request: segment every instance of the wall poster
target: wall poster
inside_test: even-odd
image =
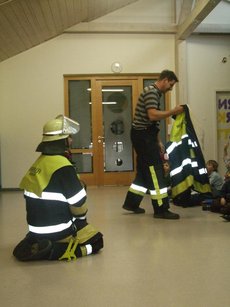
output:
[[[217,149],[219,168],[219,174],[224,175],[226,171],[226,168],[223,160],[224,150],[224,146],[229,143],[228,149],[228,153],[230,157],[230,91],[219,91],[217,92],[216,93],[216,97],[217,119]]]

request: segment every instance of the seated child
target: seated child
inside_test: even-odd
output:
[[[220,201],[220,205],[222,206],[220,210],[221,213],[223,213],[223,216],[222,216],[225,220],[230,221],[230,172],[229,172],[227,173],[226,174],[225,181],[221,190]]]
[[[223,179],[218,172],[218,163],[214,160],[208,160],[206,164],[207,172],[209,177],[209,181],[211,188],[211,193],[205,194],[195,192],[192,188],[186,191],[185,192],[178,196],[173,200],[175,205],[179,205],[185,207],[197,206],[202,205],[203,209],[204,210],[208,210],[210,209],[210,205],[213,201],[213,199],[215,199],[219,197],[220,196],[220,192],[223,185],[224,180]]]
[[[212,197],[215,198],[216,198],[220,196],[220,192],[223,185],[224,181],[220,174],[218,172],[218,163],[214,160],[209,160],[208,162],[207,160],[206,166],[212,191]]]
[[[225,215],[229,215],[230,218],[230,178],[228,178],[224,183],[220,192],[220,193],[219,197],[213,200],[209,205],[210,209],[209,210],[213,212],[218,212],[218,213],[222,212]]]

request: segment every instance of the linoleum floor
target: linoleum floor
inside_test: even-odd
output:
[[[25,216],[25,207],[22,192],[16,191],[0,191],[0,305],[4,307],[62,307],[66,306],[91,307],[224,307],[230,306],[230,296],[229,292],[230,278],[230,268],[229,264],[230,250],[230,222],[226,222],[217,214],[206,211],[202,211],[200,207],[186,208],[171,206],[171,210],[181,214],[181,220],[166,220],[154,219],[150,200],[148,194],[141,205],[146,209],[146,214],[136,215],[123,210],[122,206],[128,187],[88,187],[88,222],[97,227],[104,235],[104,248],[99,254],[82,258],[72,262],[50,261],[19,263],[12,255],[13,248],[24,236],[27,231]]]

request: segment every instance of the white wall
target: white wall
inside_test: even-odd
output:
[[[0,114],[1,182],[3,188],[17,188],[21,178],[30,165],[38,155],[34,150],[41,139],[43,123],[64,111],[63,74],[111,73],[111,62],[120,61],[123,66],[123,73],[145,73],[160,72],[163,68],[175,69],[174,37],[169,35],[92,35],[78,35],[63,35],[1,63],[0,64]],[[205,159],[217,159],[218,150],[216,140],[216,90],[230,90],[230,37],[220,37],[192,36],[187,42],[187,59],[188,101],[195,126],[202,146]],[[220,62],[225,55],[228,60],[227,64]],[[175,105],[175,90],[172,94],[172,104]]]
[[[230,36],[208,37],[210,36],[193,36],[187,40],[187,69],[188,95],[189,103],[194,122],[196,125],[197,134],[204,137],[200,141],[203,148],[204,156],[206,160],[213,159],[218,159],[218,156],[222,158],[217,161],[222,165],[223,148],[217,148],[217,138],[216,99],[216,91],[222,91],[226,90],[230,91]],[[222,63],[223,57],[227,57],[227,63]]]
[[[159,72],[166,68],[175,70],[175,54],[174,37],[170,35],[124,35],[114,34],[92,35],[72,34],[70,35],[63,35],[5,61],[0,64],[0,103],[1,169],[1,176],[2,188],[16,188],[25,172],[38,155],[35,151],[36,147],[41,140],[42,128],[45,122],[64,112],[64,95],[63,74],[111,73],[111,63],[115,61],[121,62],[123,66],[123,73],[150,73]],[[175,104],[175,94],[172,92],[172,104]]]

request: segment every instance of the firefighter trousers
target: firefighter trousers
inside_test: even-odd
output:
[[[148,193],[150,194],[152,205],[155,213],[160,213],[167,210],[169,207],[169,201],[167,191],[167,185],[164,174],[163,163],[161,158],[159,145],[158,142],[158,135],[159,129],[152,125],[150,128],[139,130],[132,128],[131,131],[131,138],[132,144],[136,153],[137,164],[136,169],[136,176],[127,193],[124,205],[134,210],[138,208],[145,194]]]

